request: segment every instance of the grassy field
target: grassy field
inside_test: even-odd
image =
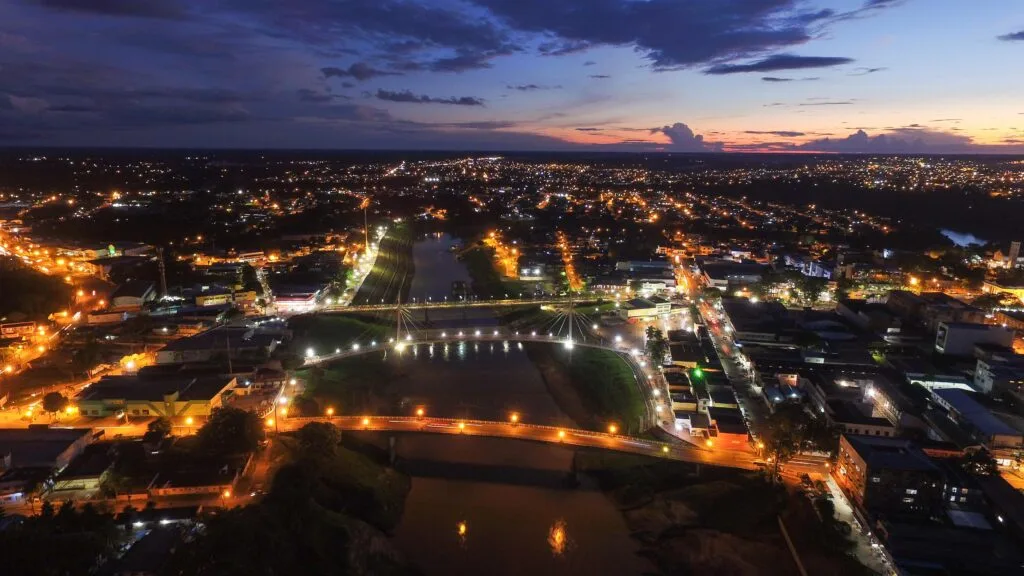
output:
[[[616,422],[623,431],[640,432],[644,418],[645,405],[630,367],[614,352],[597,349],[579,347],[570,352],[561,348],[545,345],[527,345],[528,355],[539,368],[552,395],[563,410],[581,426],[596,430],[605,430],[610,422]]]
[[[303,351],[310,346],[319,353],[329,353],[338,348],[347,349],[357,342],[365,345],[374,340],[380,342],[386,339],[390,326],[375,323],[365,318],[358,318],[346,315],[312,314],[292,317],[289,321],[289,327],[294,333],[293,346],[296,350]]]
[[[506,298],[519,298],[521,294],[525,297],[532,293],[534,283],[503,279],[494,263],[494,249],[483,246],[468,249],[463,255],[463,260],[472,280],[472,290],[475,295],[481,298],[499,299]]]
[[[338,415],[354,415],[375,414],[383,408],[380,392],[390,378],[390,369],[379,354],[369,354],[333,362],[327,365],[302,369],[296,373],[296,377],[302,380],[305,386],[303,397],[318,403],[312,410],[318,412],[331,406]]]

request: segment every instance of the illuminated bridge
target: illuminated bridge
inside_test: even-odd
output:
[[[692,463],[749,470],[758,470],[757,456],[750,452],[700,447],[687,444],[662,442],[616,434],[522,423],[515,420],[504,422],[425,417],[375,416],[368,417],[350,416],[286,418],[274,422],[273,417],[268,418],[267,425],[279,431],[294,431],[311,422],[324,422],[332,424],[343,430],[351,430],[396,433],[433,434],[502,438],[619,452]]]
[[[505,299],[454,301],[444,300],[440,301],[426,300],[407,302],[399,304],[393,303],[354,305],[345,305],[339,304],[325,305],[317,310],[321,313],[356,313],[379,312],[393,312],[401,310],[446,309],[507,307],[538,305],[566,305],[579,304],[584,297],[579,296],[572,297],[540,298],[531,299],[523,298],[511,298]],[[598,299],[595,295],[594,300]]]

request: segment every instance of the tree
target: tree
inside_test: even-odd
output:
[[[802,298],[808,303],[812,304],[818,301],[827,287],[828,281],[824,278],[809,276],[801,276],[796,283],[797,289],[801,294]]]
[[[43,397],[42,404],[44,410],[53,414],[63,411],[68,405],[68,399],[58,392],[50,392]]]
[[[147,429],[148,432],[157,432],[166,436],[171,434],[172,428],[172,424],[168,418],[164,417],[160,417],[148,424]]]
[[[669,351],[669,343],[661,330],[653,326],[649,326],[646,331],[646,353],[651,361],[656,367],[660,367]]]
[[[799,453],[807,433],[808,416],[799,405],[785,404],[778,407],[774,413],[768,417],[765,424],[763,440],[767,451],[774,461],[773,481],[778,475],[778,471],[781,464]]]
[[[314,422],[305,425],[297,432],[297,438],[304,457],[316,459],[334,455],[342,437],[340,429],[329,423]]]
[[[991,476],[998,473],[997,463],[988,451],[983,449],[977,449],[966,453],[957,459],[957,462],[962,469],[970,474],[981,476]]]
[[[199,446],[206,452],[216,455],[226,455],[239,454],[254,451],[257,447],[264,434],[260,420],[255,413],[231,407],[227,407],[214,410],[207,422],[198,432]]]

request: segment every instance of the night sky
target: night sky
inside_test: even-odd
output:
[[[0,0],[0,146],[95,146],[495,150],[950,152],[1024,152],[1024,0]]]

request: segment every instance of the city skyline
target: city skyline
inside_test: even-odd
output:
[[[0,9],[0,145],[271,148],[662,151],[711,152],[1024,153],[1024,107],[1018,103],[1024,80],[1005,71],[1024,52],[1024,7],[999,3],[969,5],[953,0],[730,0],[726,2],[567,0],[553,3],[536,0],[378,0],[268,2],[163,0],[141,3],[119,0],[1,0]]]

